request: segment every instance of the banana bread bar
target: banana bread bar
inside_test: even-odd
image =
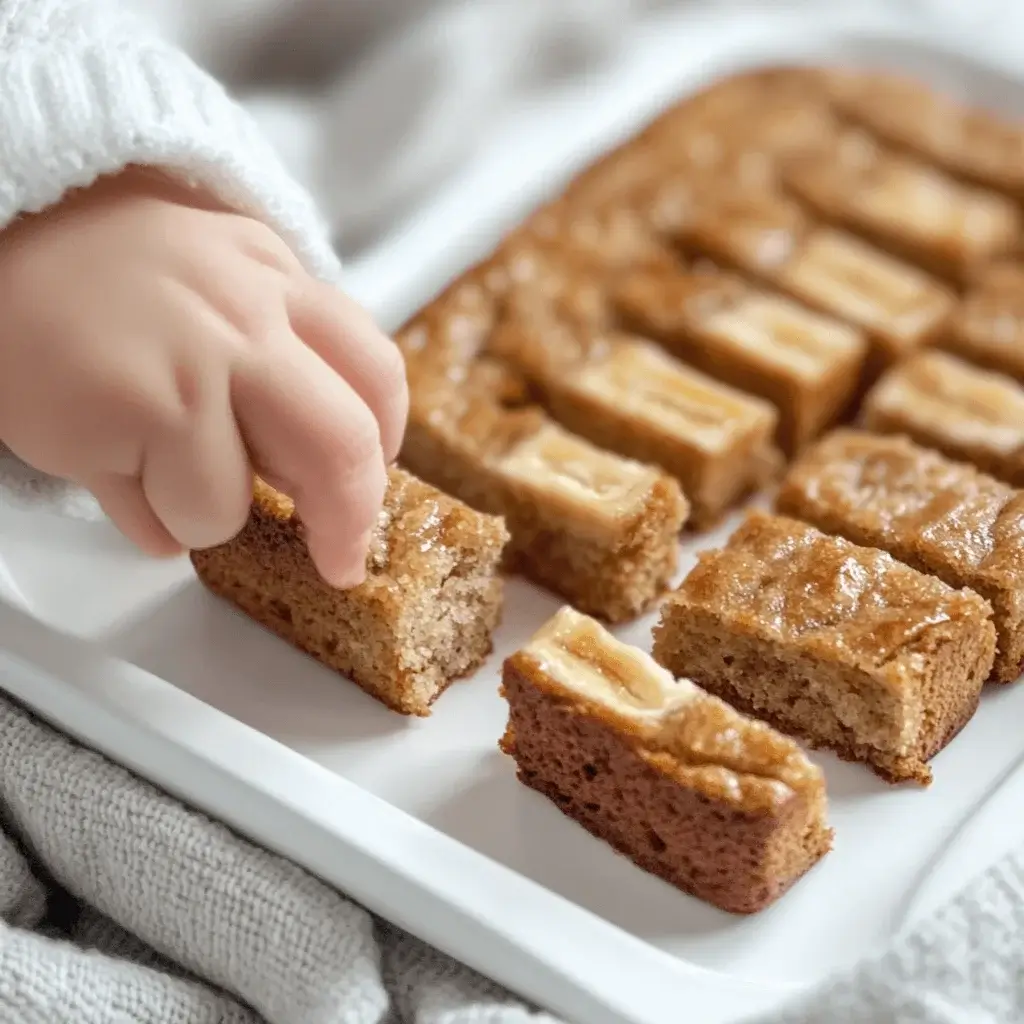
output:
[[[1024,129],[983,110],[966,105],[908,77],[874,72],[836,71],[827,76],[828,92],[835,107],[843,117],[864,127],[890,144],[913,153],[967,182],[1005,192],[1018,199],[1024,198]]]
[[[694,569],[666,601],[655,634],[654,657],[674,675],[692,678],[699,686],[786,733],[835,751],[841,758],[865,762],[886,780],[931,783],[928,761],[954,737],[973,715],[994,659],[995,635],[990,604],[970,590],[957,590],[894,559],[889,554],[826,535],[795,520],[755,513],[735,532],[724,549],[703,553]]]
[[[225,545],[190,553],[197,575],[208,588],[281,637],[347,677],[393,710],[410,715],[427,716],[432,703],[454,679],[470,674],[487,657],[502,605],[503,584],[498,570],[507,534],[501,519],[480,514],[400,470],[392,468],[385,502],[372,539],[365,582],[350,590],[339,590],[323,583],[309,557],[293,502],[258,481],[249,520],[240,534]]]
[[[991,603],[997,635],[997,651],[992,679],[1001,682],[1017,681],[1024,665],[1024,494],[965,464],[951,461],[904,438],[873,435],[851,430],[839,430],[819,443],[791,468],[776,499],[778,511],[861,545],[878,548],[920,571],[932,573],[955,588],[969,587]]]
[[[985,368],[1004,373],[1024,383],[1024,265],[1017,263],[999,263],[982,271],[976,283],[971,287],[938,340],[940,346],[950,352]]]
[[[775,901],[831,848],[832,833],[826,822],[826,793],[822,774],[791,740],[742,715],[684,679],[676,680],[644,653],[615,639],[595,622],[567,608],[553,617],[524,648],[505,661],[502,691],[509,705],[509,723],[500,747],[516,761],[520,781],[550,798],[562,811],[645,869],[686,892],[733,913],[753,913]]]
[[[505,322],[491,339],[491,349],[524,374],[554,419],[571,431],[608,450],[661,467],[679,481],[692,509],[688,525],[701,530],[715,524],[730,507],[774,478],[783,461],[774,444],[778,415],[771,404],[726,386],[671,358],[654,344],[632,337],[579,326],[537,311]]]
[[[807,305],[865,330],[872,344],[870,377],[931,341],[940,333],[953,307],[954,295],[947,287],[915,267],[895,259],[852,234],[818,224],[794,202],[773,191],[717,191],[683,215],[659,209],[661,223],[671,222],[671,232],[687,254],[709,259],[779,289]]]
[[[697,272],[665,274],[636,272],[623,280],[616,293],[617,307],[627,328],[660,341],[667,349],[700,370],[732,386],[763,397],[774,404],[780,412],[779,443],[787,454],[795,453],[845,412],[857,389],[868,345],[858,330],[810,310],[786,298],[760,290],[737,277]]]
[[[940,171],[881,146],[864,132],[850,131],[837,141],[829,150],[794,161],[783,169],[782,179],[787,189],[824,221],[862,235],[871,242],[959,286],[968,283],[982,266],[1018,248],[1022,221],[1016,204],[1001,194],[964,185]]]
[[[484,357],[459,362],[455,355],[479,346],[479,333],[490,329],[491,320],[481,307],[466,315],[474,300],[456,300],[446,313],[433,307],[399,333],[397,340],[407,359],[411,397],[409,421],[401,457],[406,468],[479,510],[504,516],[511,536],[508,566],[561,595],[581,609],[614,622],[636,617],[663,593],[678,563],[678,535],[690,510],[675,479],[656,468],[603,451],[558,426],[529,400],[523,380],[509,366]]]
[[[1024,486],[1024,386],[1003,375],[976,368],[942,351],[923,352],[890,370],[867,395],[859,421],[868,429],[878,433],[907,435],[922,446],[933,448],[954,459],[974,463],[978,468],[1014,486]]]

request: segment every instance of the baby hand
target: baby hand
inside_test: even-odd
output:
[[[42,214],[24,218],[0,235],[0,438],[27,463],[90,489],[122,533],[150,554],[162,555],[215,545],[234,537],[248,518],[254,472],[293,498],[306,528],[310,554],[324,578],[340,587],[362,581],[368,540],[386,488],[386,465],[397,456],[409,405],[403,363],[395,346],[354,302],[308,275],[282,239],[258,221],[228,211],[183,187],[143,171],[129,171],[76,193]]]

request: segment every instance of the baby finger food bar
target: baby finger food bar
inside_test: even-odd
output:
[[[502,605],[503,585],[498,569],[507,534],[502,520],[473,510],[402,471],[393,468],[384,505],[371,541],[365,582],[350,590],[333,589],[320,578],[306,550],[301,522],[290,499],[261,482],[257,484],[249,520],[239,536],[225,545],[190,553],[193,564],[202,583],[273,632],[349,678],[393,710],[409,715],[427,716],[433,702],[453,680],[473,672],[490,652]]]
[[[827,747],[846,759],[866,762],[887,780],[931,783],[928,761],[970,721],[993,664],[996,643],[990,604],[968,589],[959,590],[894,560],[889,554],[828,536],[795,520],[753,513],[722,549],[701,554],[697,565],[665,603],[655,634],[654,657],[673,674],[687,677],[734,706],[816,746]]]
[[[867,395],[859,421],[869,430],[880,433],[907,435],[923,446],[933,448],[954,459],[973,463],[985,472],[1015,486],[1024,486],[1024,386],[1004,375],[981,369],[941,351],[924,352],[891,369]]]
[[[508,726],[500,746],[515,760],[520,780],[548,797],[564,812],[638,864],[673,885],[729,912],[753,913],[775,901],[831,848],[832,833],[826,822],[826,795],[822,774],[790,739],[739,713],[685,679],[675,679],[646,654],[615,639],[596,622],[566,607],[537,632],[527,645],[504,662],[502,692],[509,706]]]
[[[780,67],[736,76],[678,104],[554,193],[396,332],[411,388],[408,428],[360,586],[339,592],[316,575],[291,501],[260,483],[247,525],[233,542],[191,555],[198,575],[212,591],[404,715],[424,715],[452,680],[477,670],[489,653],[502,606],[502,571],[519,573],[570,603],[503,662],[501,691],[509,715],[501,744],[523,782],[650,874],[727,912],[751,914],[771,905],[831,849],[824,778],[796,741],[866,765],[889,782],[931,783],[931,760],[971,721],[986,681],[1014,683],[1024,663],[1024,317],[1022,129],[889,75]],[[718,549],[705,551],[673,592],[682,530],[705,530],[783,474],[775,514],[751,513]],[[618,640],[602,626],[633,620],[665,596],[650,655]]]
[[[885,550],[904,563],[939,577],[953,587],[968,587],[991,602],[999,645],[992,677],[999,682],[1013,682],[1020,676],[1024,659],[1024,494],[962,463],[953,462],[902,437],[877,436],[851,430],[839,430],[820,442],[790,469],[775,504],[780,512],[857,543]]]

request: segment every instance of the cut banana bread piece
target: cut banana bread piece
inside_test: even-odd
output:
[[[807,305],[865,330],[872,345],[868,377],[875,377],[879,372],[940,336],[955,302],[952,290],[911,264],[898,260],[851,233],[820,224],[792,200],[770,190],[723,190],[708,196],[673,227],[673,235],[692,257],[704,257],[779,289]]]
[[[502,606],[503,584],[498,571],[508,534],[500,518],[479,513],[398,469],[391,469],[385,503],[374,532],[364,582],[349,590],[334,589],[320,578],[307,552],[301,522],[290,499],[258,481],[249,520],[239,536],[224,545],[190,553],[198,578],[215,594],[230,601],[257,622],[347,677],[390,708],[407,715],[427,716],[432,703],[453,680],[473,672],[489,653]]]
[[[552,417],[569,430],[608,450],[661,467],[679,481],[692,509],[688,525],[701,530],[715,524],[733,505],[774,478],[783,461],[774,441],[779,416],[772,404],[722,384],[675,359],[651,342],[619,333],[597,330],[536,311],[505,322],[492,337],[489,349],[522,372]]]
[[[678,888],[727,911],[746,914],[759,911],[778,899],[831,848],[832,832],[826,821],[827,804],[823,776],[793,741],[742,715],[685,679],[676,680],[645,653],[621,643],[592,620],[566,607],[549,621],[524,648],[505,661],[502,692],[509,705],[509,723],[500,747],[516,761],[520,781],[547,796],[565,813],[645,869]]]
[[[984,265],[1019,248],[1022,217],[1015,203],[1002,194],[966,185],[934,168],[881,146],[864,132],[850,130],[825,152],[799,159],[785,168],[782,177],[787,189],[824,221],[858,234],[899,257],[908,260],[957,285],[968,284]]]
[[[616,294],[617,307],[628,329],[658,340],[674,355],[727,384],[769,400],[780,412],[778,443],[788,455],[797,452],[844,413],[856,393],[867,353],[867,341],[859,330],[811,310],[787,298],[753,286],[736,276],[698,273],[635,273],[623,281]]]
[[[903,437],[877,435],[841,429],[820,442],[790,468],[775,502],[779,512],[861,545],[878,548],[922,572],[932,573],[953,587],[972,589],[992,604],[998,644],[992,679],[1001,682],[1016,682],[1024,668],[1024,494],[964,463],[954,462]]]
[[[834,71],[827,75],[828,92],[835,109],[844,117],[862,126],[892,145],[915,154],[965,181],[1004,192],[1019,200],[1024,198],[1024,131],[1020,126],[934,90],[921,82],[902,75],[862,71]]]
[[[965,295],[937,342],[940,347],[983,368],[1006,374],[1024,385],[1024,262],[1000,262],[985,269]]]
[[[935,449],[956,460],[972,463],[982,470],[1016,487],[1024,487],[1024,385],[1008,377],[976,367],[942,351],[927,351],[892,368],[868,393],[860,414],[860,423],[871,432],[906,435],[922,446]]]
[[[694,569],[666,601],[655,634],[654,657],[674,675],[691,677],[699,686],[780,729],[849,760],[865,762],[886,780],[931,783],[930,761],[972,717],[994,661],[995,635],[990,604],[970,590],[959,590],[899,562],[886,553],[828,536],[795,520],[755,513],[736,531],[723,549],[703,553]]]

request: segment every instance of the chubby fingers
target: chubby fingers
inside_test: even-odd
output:
[[[256,469],[271,485],[290,495],[304,524],[308,549],[318,570],[327,582],[339,587],[351,587],[364,580],[366,554],[387,486],[387,470],[377,416],[354,388],[297,336],[276,346],[256,363],[240,368],[233,381],[232,406]]]
[[[288,313],[293,329],[300,339],[351,386],[376,418],[385,462],[390,463],[397,458],[405,429],[409,406],[409,397],[404,362],[396,345],[376,325],[369,313],[339,289],[308,279],[289,299]]]

